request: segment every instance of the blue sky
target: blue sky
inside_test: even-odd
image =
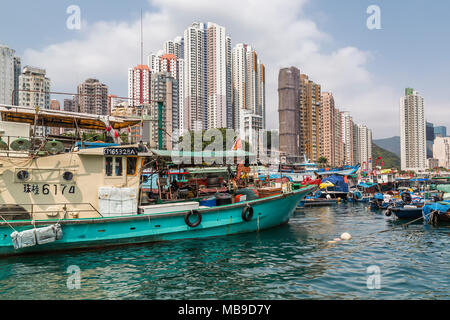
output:
[[[0,42],[16,50],[23,62],[45,68],[52,79],[52,90],[75,92],[77,83],[88,77],[97,77],[109,86],[111,93],[127,96],[126,68],[139,62],[138,27],[141,7],[145,14],[145,53],[155,52],[162,48],[162,42],[181,34],[186,26],[193,21],[212,21],[225,26],[235,45],[239,42],[254,44],[261,58],[268,68],[266,92],[269,112],[276,114],[277,106],[276,78],[279,67],[295,65],[321,85],[323,91],[333,91],[337,106],[352,113],[356,122],[366,124],[373,129],[375,138],[382,138],[398,134],[398,101],[405,87],[413,87],[425,97],[427,119],[435,124],[450,126],[450,111],[447,90],[450,86],[449,34],[450,26],[447,16],[450,9],[450,2],[442,0],[430,2],[417,0],[347,0],[343,1],[327,0],[283,0],[274,4],[263,1],[227,1],[226,5],[223,1],[141,0],[125,1],[90,0],[73,1],[45,1],[17,0],[3,3],[0,15]],[[73,4],[80,5],[83,27],[80,32],[66,29],[67,7]],[[366,26],[366,10],[369,5],[378,5],[381,9],[381,30],[369,30]],[[104,56],[107,63],[88,68],[85,61],[98,61]],[[95,53],[85,49],[91,43],[100,43]],[[277,118],[267,125],[277,128]],[[290,23],[291,28],[284,26],[276,29],[284,23]],[[279,42],[270,46],[270,38]],[[78,56],[70,56],[76,49]]]

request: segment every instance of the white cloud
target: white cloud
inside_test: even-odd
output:
[[[372,59],[371,54],[354,47],[337,48],[331,52],[324,51],[323,46],[332,39],[332,35],[321,32],[315,22],[309,19],[304,12],[305,4],[310,0],[283,0],[279,1],[239,0],[216,1],[208,0],[154,0],[150,2],[153,11],[144,13],[144,28],[145,56],[162,48],[163,42],[182,34],[185,28],[194,21],[213,22],[225,26],[234,44],[245,42],[255,47],[266,68],[266,95],[268,111],[275,116],[267,117],[269,128],[278,128],[278,97],[277,86],[278,72],[281,67],[296,66],[313,80],[321,84],[323,91],[332,91],[338,106],[351,112],[356,120],[373,128],[375,137],[396,134],[398,98],[390,89],[378,84],[366,68]],[[76,86],[87,78],[94,77],[107,84],[111,92],[123,96],[127,95],[127,68],[140,62],[140,20],[133,23],[110,21],[84,23],[78,38],[55,44],[40,50],[27,49],[24,56],[24,63],[45,67],[52,80],[52,90],[76,92]]]

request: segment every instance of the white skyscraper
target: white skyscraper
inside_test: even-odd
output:
[[[17,105],[19,101],[18,102],[19,77],[21,73],[21,65],[20,58],[15,56],[15,51],[3,45],[0,45],[0,103],[5,104],[12,105]]]
[[[368,171],[372,170],[372,131],[364,125],[357,125],[357,146],[359,159],[358,163],[362,164],[366,163]],[[365,166],[362,167],[365,169]]]
[[[156,54],[152,53],[148,56],[148,66],[151,72],[155,73],[160,72],[160,56]]]
[[[264,66],[259,59],[256,52],[251,46],[242,43],[235,46],[232,53],[232,81],[233,107],[235,122],[235,129],[239,128],[240,118],[240,114],[243,109],[252,111],[256,115],[262,116],[263,121],[263,129],[265,126],[265,70]]]
[[[178,59],[183,59],[184,57],[184,39],[181,37],[176,37],[173,41],[169,40],[164,43],[163,50],[163,54],[173,54]]]
[[[232,45],[231,38],[227,36],[226,39],[226,55],[227,53],[226,60],[226,68],[227,72],[226,76],[227,98],[227,128],[234,128],[233,111],[232,88]]]
[[[351,116],[349,112],[342,112],[341,114],[342,126],[342,138],[344,150],[344,164],[347,165],[353,165],[353,121]]]
[[[424,108],[424,98],[411,88],[407,88],[405,91],[405,96],[400,99],[400,125],[401,147],[401,169],[405,171],[410,170],[418,172],[427,169],[426,146],[426,124]]]
[[[207,88],[206,75],[206,35],[205,24],[196,22],[188,27],[184,32],[184,130],[201,130],[207,128],[206,109],[206,92]]]
[[[207,72],[207,128],[227,128],[227,40],[225,28],[216,24],[209,22],[207,26],[206,40]]]

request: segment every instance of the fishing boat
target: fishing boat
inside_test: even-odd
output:
[[[384,195],[381,193],[376,193],[369,201],[371,211],[372,210],[385,210],[389,208],[390,206],[394,205],[394,207],[396,206],[394,201],[390,195]]]
[[[421,217],[424,205],[425,204],[424,199],[410,193],[411,192],[405,192],[401,194],[401,200],[395,203],[388,207],[385,213],[386,216],[390,216],[393,214],[399,219],[416,219]]]
[[[258,231],[287,223],[298,204],[307,194],[314,190],[315,186],[307,186],[298,190],[279,193],[268,197],[234,203],[230,201],[213,207],[201,206],[199,202],[187,200],[176,203],[165,203],[153,205],[140,205],[140,190],[142,183],[139,172],[158,156],[158,152],[139,152],[138,146],[127,146],[87,149],[71,153],[32,158],[7,159],[0,157],[0,172],[2,176],[0,218],[0,232],[3,236],[0,241],[0,255],[6,255],[74,249],[94,248],[122,244],[131,244],[170,240],[219,236]]]
[[[423,209],[423,217],[425,222],[429,224],[436,225],[444,223],[450,223],[450,202],[439,202],[435,203],[426,204]]]
[[[176,175],[180,175],[186,166],[191,166],[197,159],[202,165],[212,159],[228,160],[221,163],[236,164],[250,154],[241,150],[217,152],[184,152],[150,149],[141,144],[125,144],[117,139],[112,146],[102,147],[94,144],[84,148],[74,147],[68,152],[55,141],[50,144],[33,136],[28,139],[12,138],[19,147],[10,149],[9,136],[4,149],[0,150],[0,233],[0,256],[94,248],[173,240],[222,236],[248,232],[255,232],[287,223],[298,204],[305,196],[315,190],[316,186],[305,186],[293,191],[289,184],[283,184],[278,188],[271,185],[256,187],[255,197],[250,200],[243,195],[240,179],[226,183],[226,190],[215,190],[214,199],[206,198],[188,183],[180,180],[176,190],[164,183],[163,179],[177,167]],[[117,131],[140,123],[139,119],[125,119],[46,110],[42,111],[24,107],[0,106],[0,111],[3,121],[25,122],[67,128],[103,130],[108,129],[111,135],[118,137]],[[146,179],[144,171],[149,175],[157,175],[158,200],[150,199],[143,188]],[[180,192],[181,186],[195,192]],[[238,173],[243,165],[238,164]]]
[[[336,199],[317,199],[309,197],[307,197],[299,203],[298,207],[309,207],[326,206],[330,206],[338,204],[338,200]]]
[[[423,207],[419,207],[414,205],[405,205],[407,206],[400,207],[388,208],[386,212],[386,216],[391,216],[389,215],[393,214],[399,219],[416,219],[422,217]]]

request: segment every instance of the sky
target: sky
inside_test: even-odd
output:
[[[277,81],[280,68],[295,66],[317,83],[321,84],[323,91],[332,91],[337,107],[342,111],[349,111],[356,123],[364,124],[373,130],[373,138],[378,139],[399,135],[399,101],[406,87],[412,87],[424,96],[427,121],[440,125],[450,126],[450,77],[449,40],[450,22],[447,17],[450,7],[450,1],[436,0],[432,4],[423,0],[279,0],[275,1],[257,0],[135,0],[131,1],[89,0],[15,0],[2,3],[0,14],[0,42],[15,50],[22,59],[22,66],[29,65],[45,68],[51,80],[51,90],[59,92],[76,92],[77,85],[88,78],[96,78],[109,86],[109,93],[127,97],[127,68],[140,63],[140,13],[143,9],[144,39],[144,56],[162,49],[163,43],[180,35],[193,21],[212,22],[224,26],[234,45],[244,42],[253,46],[266,67],[266,91],[267,125],[268,129],[278,129],[278,102]],[[67,8],[72,5],[80,6],[81,30],[69,30],[66,23],[69,18]],[[372,15],[367,13],[369,5],[377,5],[380,9],[381,29],[369,30],[366,20]],[[68,97],[52,96],[60,100]]]

